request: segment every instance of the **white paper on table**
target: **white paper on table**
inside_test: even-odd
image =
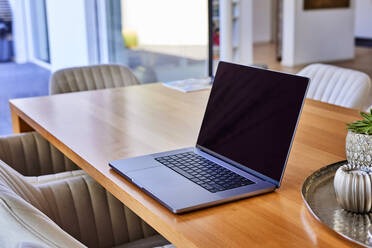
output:
[[[197,79],[195,78],[182,80],[167,82],[161,83],[165,86],[185,93],[195,91],[206,89],[210,89],[211,87],[211,79],[212,78],[209,77],[205,78],[201,78]]]

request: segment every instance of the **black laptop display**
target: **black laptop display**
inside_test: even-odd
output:
[[[222,159],[228,159],[272,179],[277,183],[280,181],[296,126],[298,115],[302,105],[304,94],[307,88],[307,78],[301,78],[297,76],[253,68],[246,70],[247,66],[233,65],[235,73],[231,73],[231,66],[220,66],[217,72],[197,142],[197,147],[207,149],[216,155],[220,155]]]

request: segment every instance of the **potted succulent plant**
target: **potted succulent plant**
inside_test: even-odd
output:
[[[342,208],[355,213],[369,213],[372,209],[372,108],[369,113],[360,112],[360,114],[364,119],[347,124],[348,133],[346,139],[346,155],[348,163],[338,168],[334,178],[334,187],[337,201],[338,201]]]
[[[372,167],[372,110],[371,108],[370,113],[366,113],[362,112],[360,114],[365,119],[346,124],[349,131],[346,138],[346,156],[349,163],[354,166],[363,166]]]

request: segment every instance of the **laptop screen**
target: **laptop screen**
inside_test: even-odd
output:
[[[217,71],[208,102],[196,146],[203,148],[257,172],[280,183],[298,119],[306,92],[309,79],[303,77],[250,67],[222,62],[220,62]]]

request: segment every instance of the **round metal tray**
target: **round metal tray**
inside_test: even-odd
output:
[[[333,185],[333,181],[336,170],[341,166],[347,163],[347,161],[341,161],[322,168],[311,174],[304,182],[302,188],[302,196],[306,205],[315,218],[329,227],[339,234],[347,239],[365,247],[372,247],[372,238],[368,235],[368,230],[372,223],[372,213],[366,214],[355,214],[342,209],[337,202]]]

